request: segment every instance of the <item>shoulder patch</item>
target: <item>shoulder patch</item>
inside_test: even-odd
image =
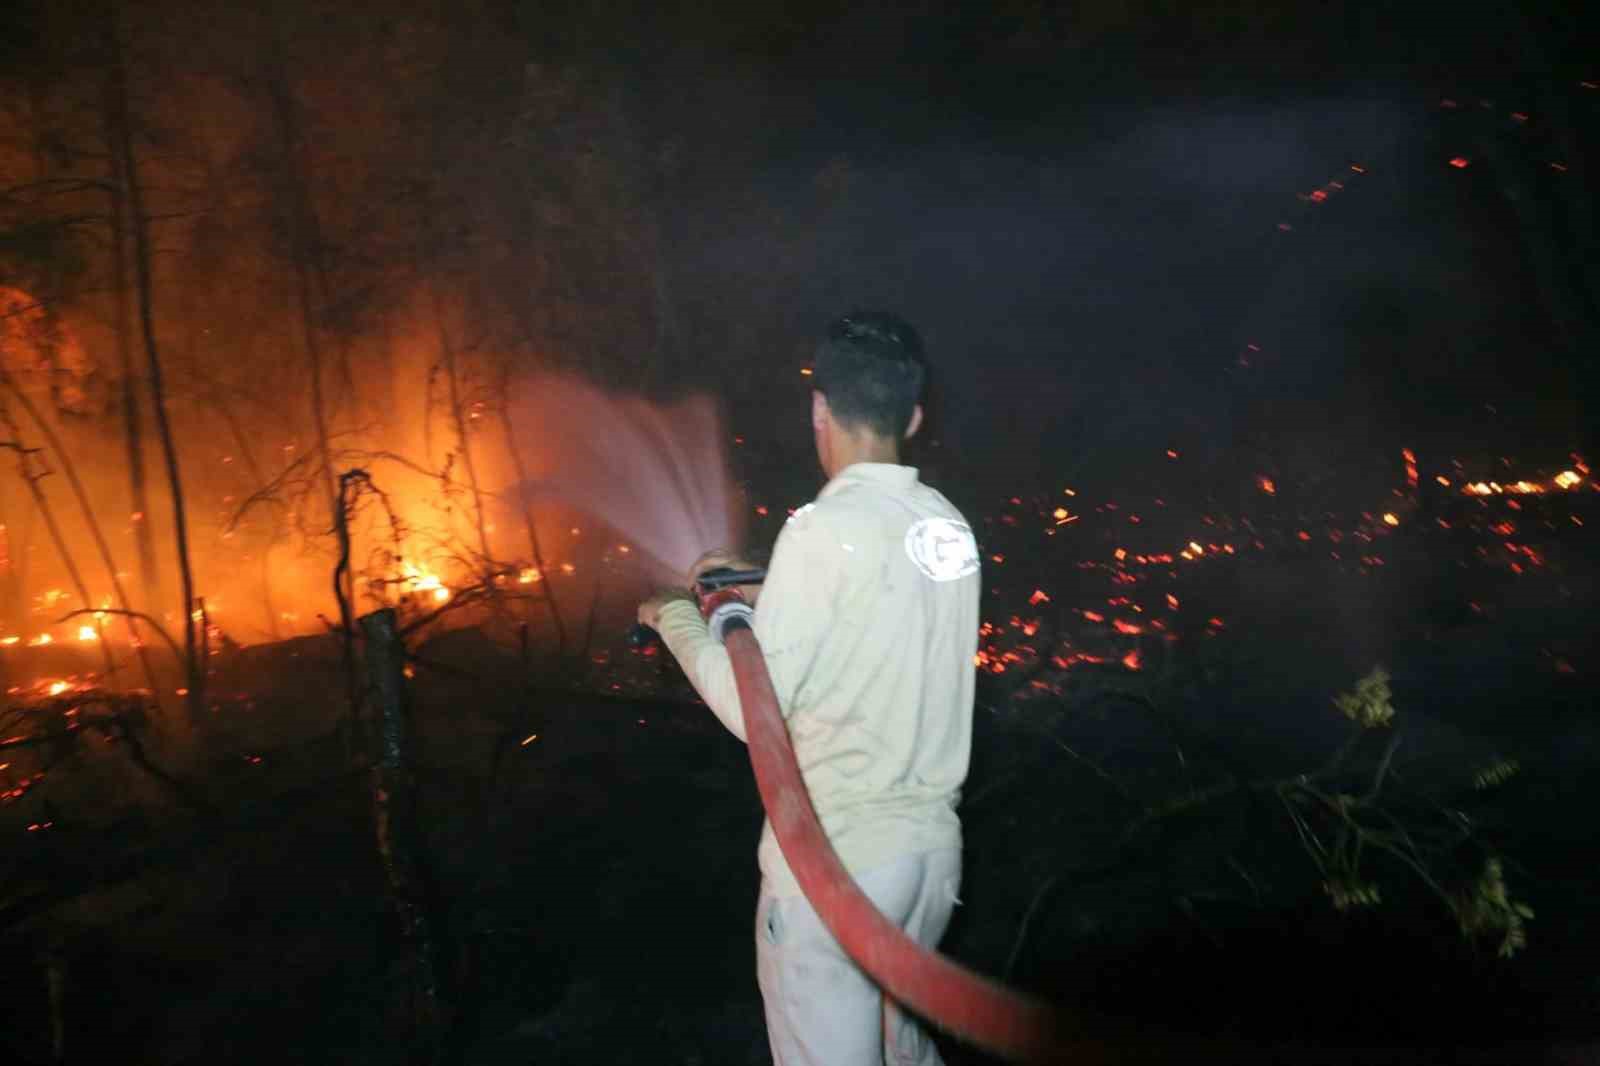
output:
[[[919,519],[908,529],[904,539],[905,550],[909,558],[926,577],[937,582],[957,580],[975,573],[979,570],[978,552],[970,527],[963,523],[942,516]]]

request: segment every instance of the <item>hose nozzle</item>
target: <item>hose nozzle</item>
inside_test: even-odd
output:
[[[733,584],[724,587],[701,592],[698,598],[701,612],[706,619],[711,634],[720,643],[724,643],[727,634],[735,628],[752,628],[755,610]]]
[[[737,569],[730,567],[718,567],[701,573],[691,590],[714,637],[721,643],[734,626],[750,627],[753,623],[754,609],[738,591],[738,586],[762,584],[767,574],[764,568]],[[637,650],[659,642],[659,635],[654,629],[636,622],[626,633],[626,643]]]
[[[737,569],[729,567],[718,567],[701,573],[697,578],[694,590],[702,615],[706,618],[711,635],[720,643],[724,643],[726,635],[735,628],[752,628],[755,611],[739,590],[739,586],[759,584],[766,578],[765,569]]]

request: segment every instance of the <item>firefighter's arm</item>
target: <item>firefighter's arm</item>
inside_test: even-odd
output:
[[[787,717],[796,693],[809,671],[832,620],[833,591],[838,585],[837,560],[827,558],[826,546],[832,539],[814,523],[790,521],[778,539],[755,614],[754,632],[760,644],[780,706]],[[726,649],[714,639],[695,605],[686,599],[663,603],[656,628],[701,697],[732,734],[745,741],[744,723],[730,660]]]

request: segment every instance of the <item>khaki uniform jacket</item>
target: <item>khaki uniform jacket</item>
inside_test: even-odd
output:
[[[956,807],[969,768],[980,592],[979,560],[972,532],[962,516],[940,493],[920,482],[915,467],[860,462],[845,469],[790,518],[777,540],[753,622],[811,799],[827,834],[847,869],[855,874],[915,852],[962,846]],[[744,741],[743,719],[729,658],[693,605],[679,601],[663,607],[658,630],[698,692],[728,729]],[[767,822],[757,854],[770,893],[789,896],[800,890]]]

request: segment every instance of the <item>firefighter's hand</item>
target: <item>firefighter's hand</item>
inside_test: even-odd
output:
[[[759,565],[750,561],[728,549],[714,549],[703,554],[691,567],[688,575],[690,588],[697,583],[701,574],[713,569],[726,568],[738,570],[756,569]],[[754,607],[762,587],[760,584],[736,586],[745,601]]]
[[[664,588],[657,591],[639,605],[637,616],[638,622],[653,629],[659,629],[659,613],[666,604],[677,601],[687,602],[692,605],[696,602],[693,597],[687,590],[679,588]]]

